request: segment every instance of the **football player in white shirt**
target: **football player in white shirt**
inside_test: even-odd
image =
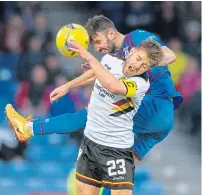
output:
[[[87,194],[98,194],[101,186],[102,186],[112,189],[112,194],[122,194],[126,195],[132,194],[132,190],[134,182],[134,163],[131,148],[134,142],[134,136],[132,131],[133,123],[133,118],[145,94],[149,87],[149,83],[147,77],[143,74],[139,76],[135,77],[136,72],[142,71],[144,73],[146,69],[156,65],[162,60],[163,55],[159,45],[154,41],[149,39],[141,43],[137,48],[133,48],[128,58],[125,62],[114,55],[107,54],[102,58],[101,63],[87,51],[74,41],[70,41],[71,49],[74,51],[79,53],[81,57],[91,65],[92,69],[92,76],[96,76],[96,79],[93,91],[88,107],[88,115],[86,127],[84,131],[84,138],[81,145],[80,152],[77,163],[77,170],[76,174],[77,182],[77,192],[82,195]]]
[[[85,135],[82,143],[77,163],[77,194],[82,195],[91,194],[95,195],[99,194],[100,188],[102,186],[112,189],[112,195],[121,194],[127,195],[132,194],[132,190],[134,182],[134,162],[131,148],[134,141],[134,137],[132,132],[133,118],[141,102],[145,93],[150,86],[145,75],[135,77],[136,73],[144,72],[151,67],[157,65],[162,59],[163,55],[159,45],[154,41],[150,39],[143,42],[137,47],[132,49],[129,56],[125,62],[115,56],[107,54],[103,58],[101,63],[86,50],[73,40],[69,42],[72,50],[79,53],[81,57],[91,65],[92,69],[72,82],[72,87],[86,82],[96,77],[96,81],[88,108],[88,118],[84,134]],[[20,136],[24,136],[25,128],[18,125],[17,119],[7,114],[9,120],[13,127],[16,134],[20,132]],[[53,92],[52,101],[56,100],[61,94]]]

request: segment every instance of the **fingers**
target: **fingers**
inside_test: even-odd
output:
[[[79,53],[80,49],[81,46],[75,41],[73,39],[69,39],[71,40],[68,40],[69,45],[69,49],[72,51]]]
[[[68,42],[70,45],[70,47],[74,49],[74,48],[79,49],[82,47],[81,45],[74,40],[73,39],[69,39]]]
[[[51,98],[55,96],[55,91],[54,91],[50,93],[50,101],[51,99]]]
[[[82,64],[81,67],[85,69],[91,69],[91,67],[89,63],[84,63],[86,64]]]
[[[60,96],[58,92],[54,90],[55,91],[51,92],[50,97],[50,102],[52,103],[58,99],[59,97],[60,99]]]
[[[80,50],[71,46],[69,48],[70,50],[78,53]]]
[[[74,40],[70,39],[69,41],[68,39],[68,42],[70,45],[69,49],[73,51],[78,53],[80,57],[87,61],[88,61],[89,58],[91,58],[91,54],[84,48],[78,43]]]
[[[83,64],[81,64],[81,67],[84,71],[85,72],[91,69],[91,67],[87,62]]]
[[[83,71],[86,72],[90,69],[83,68]]]
[[[53,97],[51,97],[50,102],[52,103],[60,98],[60,95],[58,94]]]

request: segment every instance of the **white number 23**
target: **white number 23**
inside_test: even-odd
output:
[[[108,175],[111,176],[122,175],[126,174],[125,161],[124,159],[117,159],[116,161],[114,160],[107,161],[107,166],[109,166],[108,169]],[[118,165],[118,170],[117,168]]]

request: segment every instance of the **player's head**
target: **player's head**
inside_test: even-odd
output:
[[[115,49],[115,39],[118,33],[113,22],[109,19],[106,17],[102,15],[97,15],[99,16],[95,16],[89,19],[85,26],[85,27],[88,32],[90,39],[90,40],[94,46],[94,50],[97,52],[101,52],[104,54],[111,52],[113,52]]]
[[[135,48],[132,48],[129,55],[124,64],[123,71],[124,75],[129,77],[132,76],[143,74],[145,72],[150,68],[154,66],[158,65],[163,58],[163,53],[161,49],[161,46],[155,41],[151,39],[144,40],[146,41],[141,42],[139,46]]]

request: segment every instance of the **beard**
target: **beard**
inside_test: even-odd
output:
[[[110,53],[114,53],[116,50],[116,49],[114,41],[107,38],[107,43],[109,50]]]

